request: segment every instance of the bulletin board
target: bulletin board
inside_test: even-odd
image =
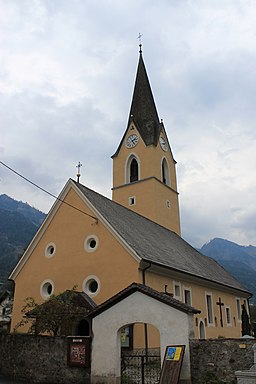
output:
[[[80,366],[89,367],[90,365],[90,337],[68,337],[67,340],[67,362],[69,366]]]
[[[182,365],[184,355],[185,351],[185,345],[171,345],[166,347],[166,349],[160,376],[160,383],[158,384],[178,384]]]

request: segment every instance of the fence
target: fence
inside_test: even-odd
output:
[[[160,352],[156,352],[155,350],[152,352],[146,353],[146,351],[140,351],[140,353],[136,353],[136,351],[128,352],[123,352],[121,359],[121,384],[155,384],[159,383],[160,373],[161,367]]]

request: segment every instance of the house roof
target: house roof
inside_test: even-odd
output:
[[[242,291],[248,295],[251,293],[244,287],[213,259],[202,254],[190,245],[183,239],[175,233],[160,225],[134,212],[73,180],[72,182],[99,213],[134,252],[139,260],[144,260],[175,271],[181,272],[232,288]]]
[[[174,298],[167,293],[160,292],[148,286],[141,284],[133,282],[133,283],[113,296],[109,299],[104,302],[91,311],[89,315],[91,317],[95,317],[106,310],[110,308],[127,297],[136,292],[140,292],[161,302],[165,304],[183,312],[188,313],[194,314],[201,313],[201,311],[194,308]]]

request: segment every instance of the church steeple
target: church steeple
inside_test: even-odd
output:
[[[145,66],[143,59],[142,54],[141,48],[140,47],[139,59],[134,89],[131,106],[128,122],[128,127],[133,121],[136,126],[143,140],[146,145],[150,145],[154,144],[156,146],[159,138],[160,132],[160,124],[158,115],[153,96],[150,85]]]
[[[113,156],[113,178],[112,199],[132,210],[180,234],[180,225],[178,195],[177,188],[175,167],[176,163],[173,157],[165,129],[163,123],[159,121],[158,115],[143,59],[140,44],[139,58],[134,88],[127,127],[116,152]]]

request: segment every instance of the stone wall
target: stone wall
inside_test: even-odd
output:
[[[32,383],[49,383],[64,384],[68,383],[83,384],[90,384],[90,369],[82,367],[71,367],[67,365],[67,341],[66,337],[36,336],[23,334],[0,335],[0,373],[7,376],[20,379]]]
[[[90,369],[82,367],[71,367],[67,365],[67,341],[66,337],[35,336],[23,334],[0,335],[0,373],[4,375],[23,380],[30,383],[81,384],[90,384]],[[236,384],[235,371],[242,370],[248,370],[253,364],[254,353],[252,348],[256,341],[255,339],[213,339],[209,340],[190,340],[190,350],[192,381],[193,384]]]
[[[193,384],[220,384],[224,383],[230,384],[237,383],[235,376],[235,371],[250,369],[254,363],[254,355],[252,347],[256,343],[256,339],[246,339],[243,338],[239,339],[221,339],[199,340],[190,340],[191,367],[192,381]]]

